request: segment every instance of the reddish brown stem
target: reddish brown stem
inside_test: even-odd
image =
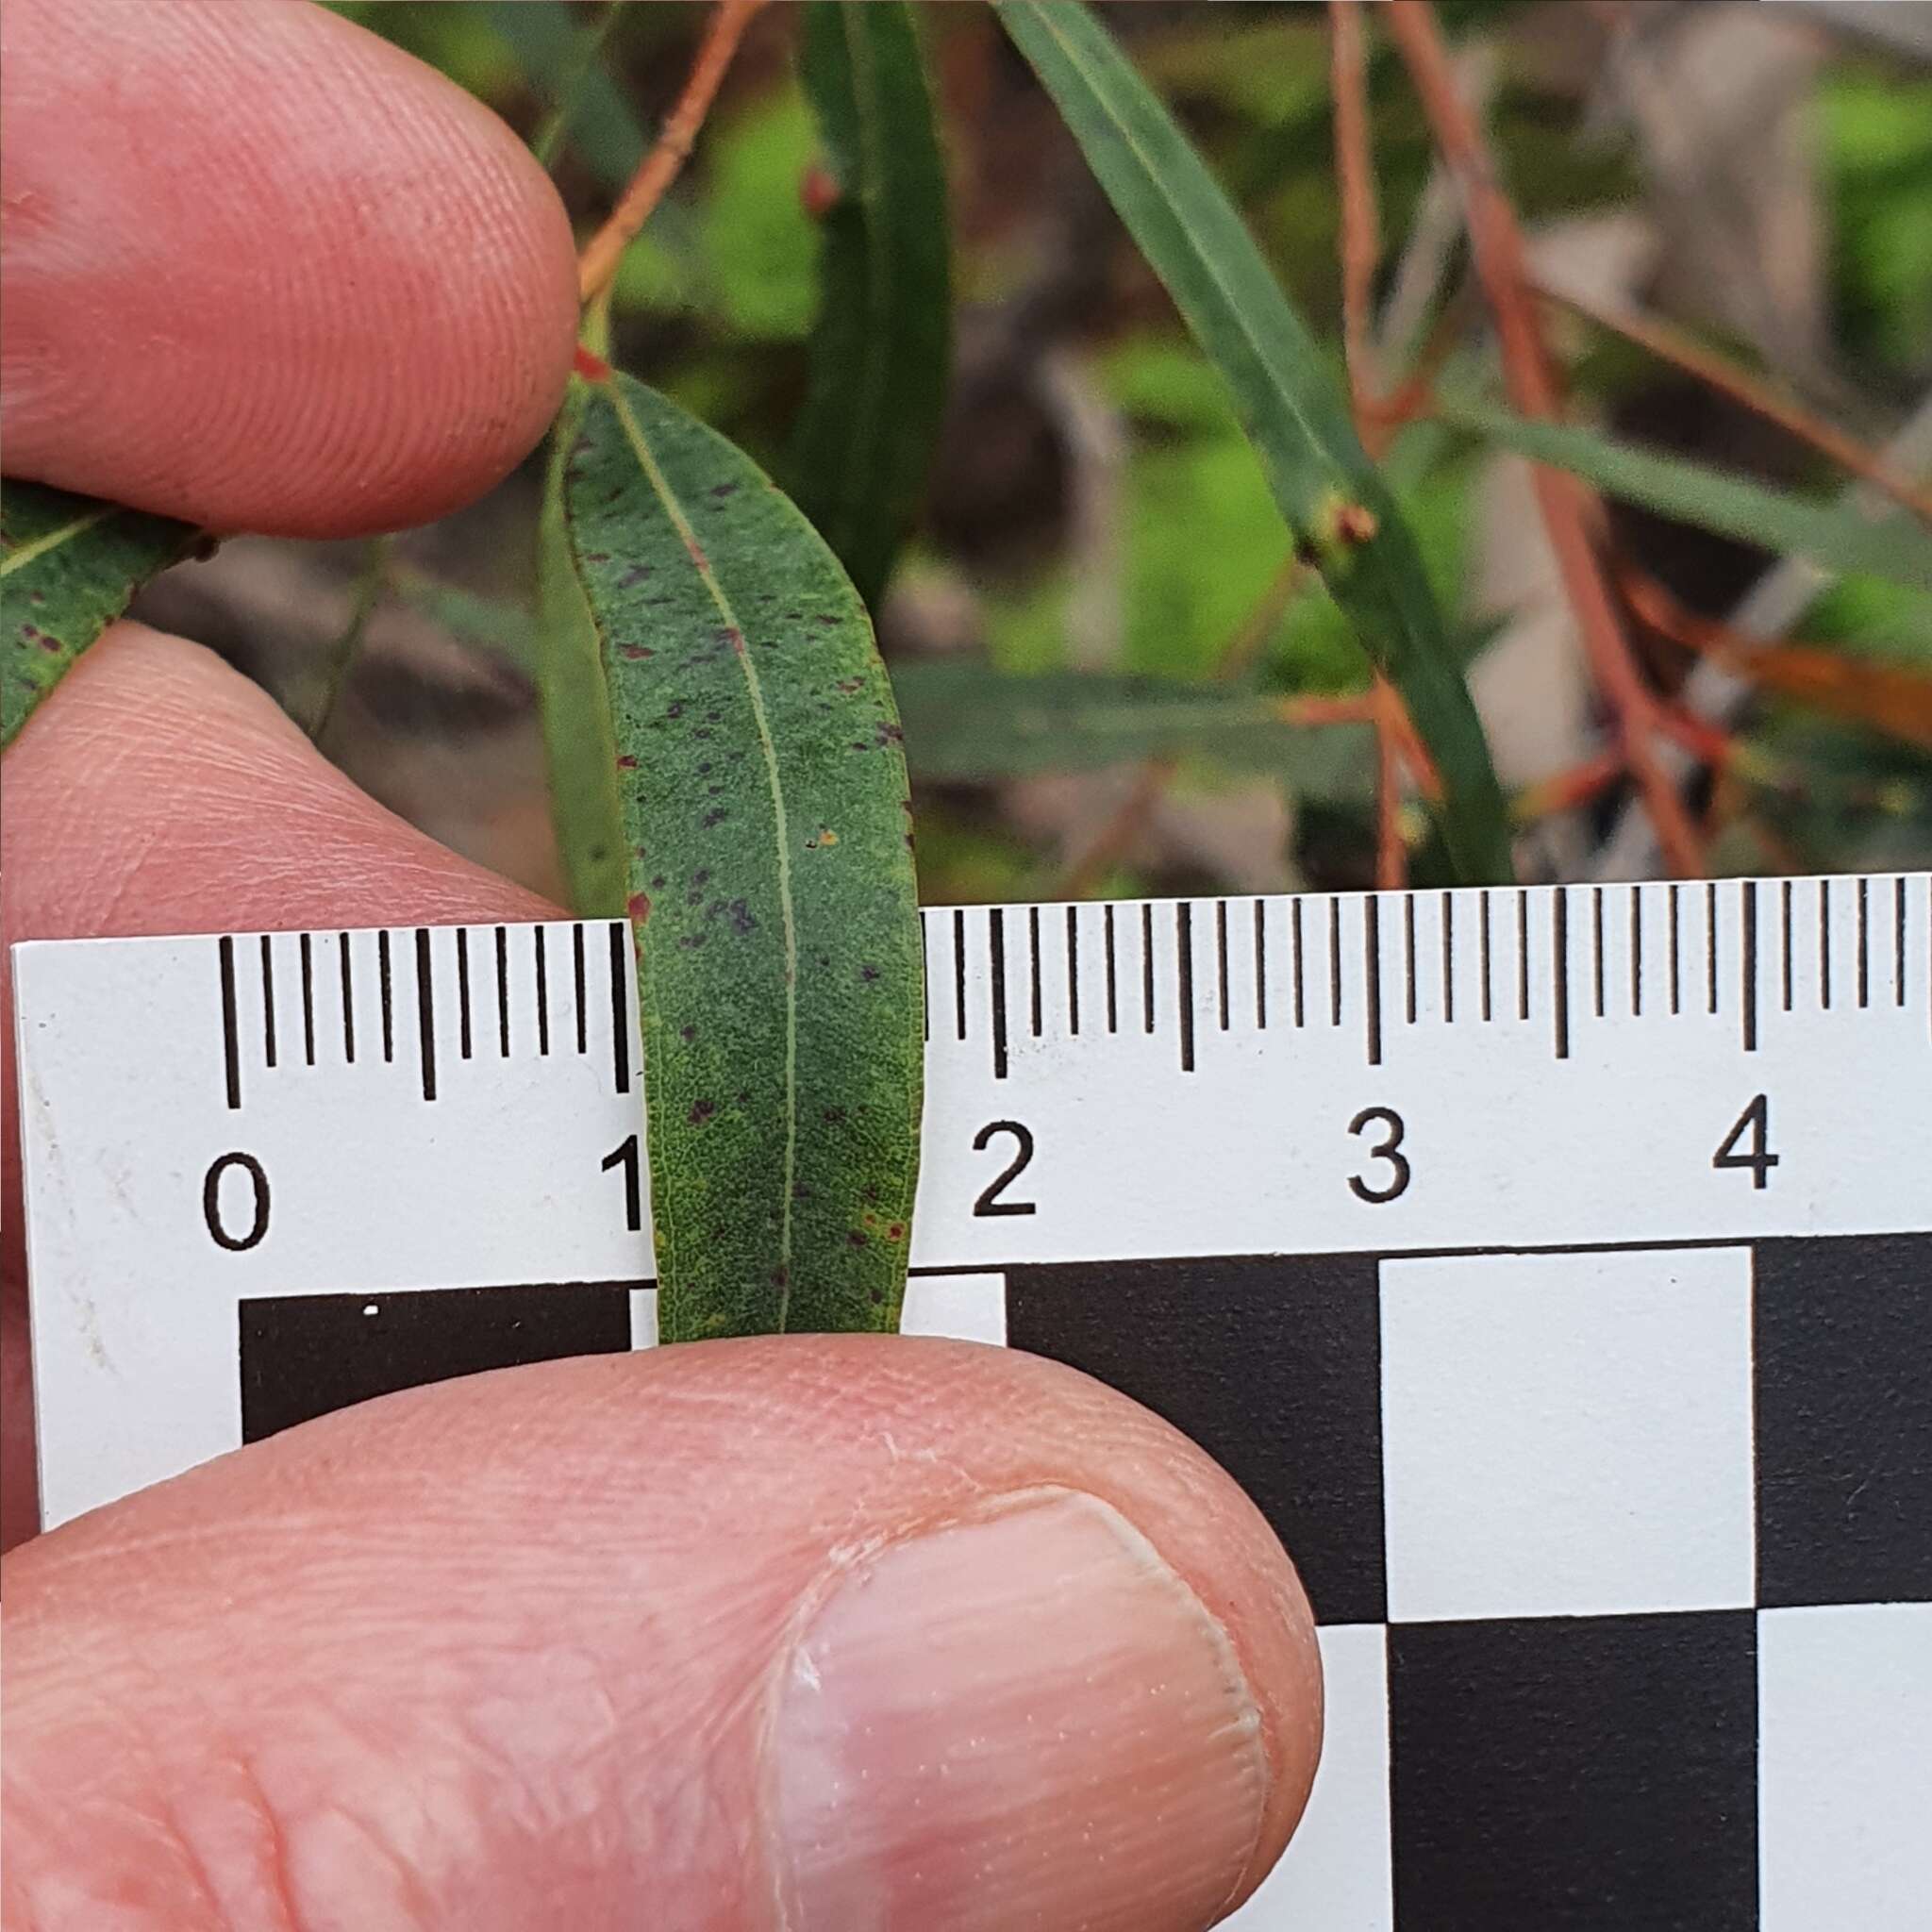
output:
[[[1576,291],[1538,281],[1534,286],[1542,297],[1574,312],[1724,394],[1804,441],[1851,474],[1867,480],[1924,521],[1932,522],[1932,494],[1891,469],[1882,455],[1711,351],[1680,330],[1628,308],[1599,303]]]
[[[1536,784],[1518,795],[1512,812],[1519,823],[1530,824],[1554,815],[1577,808],[1591,801],[1624,774],[1624,761],[1615,751],[1607,751]]]
[[[1557,420],[1561,401],[1530,294],[1523,236],[1480,128],[1457,88],[1453,67],[1428,0],[1392,0],[1384,15],[1411,76],[1441,157],[1461,189],[1476,274],[1494,319],[1508,397],[1522,414],[1538,420]],[[1538,464],[1532,471],[1541,512],[1596,682],[1616,717],[1619,746],[1655,824],[1668,864],[1678,875],[1695,875],[1705,869],[1701,840],[1657,754],[1654,735],[1657,706],[1624,635],[1612,591],[1589,534],[1596,505],[1588,491],[1569,475]]]
[[[579,300],[588,306],[612,282],[623,256],[681,169],[745,31],[767,0],[720,0],[709,20],[686,85],[653,146],[609,216],[579,254]]]

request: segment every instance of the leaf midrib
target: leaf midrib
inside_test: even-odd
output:
[[[785,1065],[785,1147],[783,1163],[779,1248],[782,1274],[776,1331],[785,1332],[791,1291],[792,1208],[797,1147],[797,941],[789,846],[789,822],[775,751],[758,673],[752,658],[749,640],[677,496],[654,458],[646,437],[615,382],[602,385],[645,479],[684,544],[714,607],[738,641],[734,655],[742,671],[761,750],[774,813],[785,962],[784,1014]]]
[[[116,513],[116,506],[107,503],[64,525],[7,553],[0,560],[0,581],[43,555],[80,535]]]

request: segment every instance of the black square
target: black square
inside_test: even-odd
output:
[[[1072,1363],[1142,1402],[1200,1443],[1246,1489],[1290,1550],[1322,1623],[1380,1622],[1386,1614],[1380,1432],[1380,1346],[1376,1257],[1332,1256],[1194,1259],[1014,1268],[1008,1273],[1008,1342]]]
[[[1755,1247],[1754,1276],[1758,1602],[1768,1607],[1932,1599],[1932,1235],[1765,1241]]]
[[[1391,1626],[1389,1635],[1392,1841],[1396,1922],[1409,1932],[1756,1932],[1757,1909],[1756,1629],[1752,1611],[1490,1621]]]
[[[577,1355],[628,1351],[630,1344],[629,1288],[642,1283],[568,1283],[393,1292],[333,1293],[243,1300],[239,1310],[243,1441],[257,1441],[299,1423],[384,1393],[490,1369]]]

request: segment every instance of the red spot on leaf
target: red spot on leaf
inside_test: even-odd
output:
[[[647,921],[650,914],[652,902],[648,894],[643,892],[630,894],[627,900],[627,913],[633,924],[641,926]]]
[[[587,380],[597,382],[607,382],[612,374],[609,364],[579,342],[575,352],[574,364],[576,373]]]

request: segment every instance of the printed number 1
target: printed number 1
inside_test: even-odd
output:
[[[639,1134],[633,1133],[601,1161],[601,1171],[609,1172],[621,1166],[624,1175],[626,1225],[630,1232],[641,1231],[641,1150]]]
[[[1711,1160],[1714,1169],[1745,1169],[1752,1172],[1754,1190],[1762,1191],[1768,1187],[1769,1170],[1780,1164],[1780,1157],[1769,1151],[1768,1096],[1761,1092],[1753,1099],[1731,1128]],[[1740,1151],[1740,1143],[1749,1130],[1749,1151]]]

